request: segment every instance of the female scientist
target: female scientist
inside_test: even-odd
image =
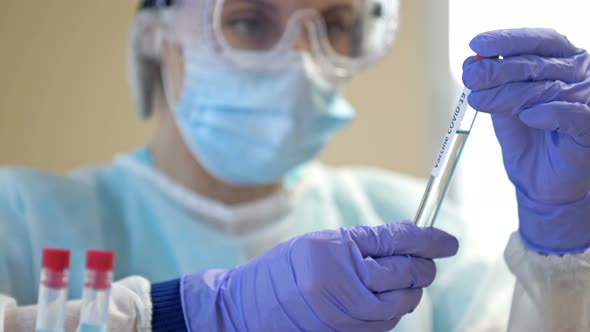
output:
[[[433,260],[457,254],[457,239],[438,229],[419,229],[407,223],[389,223],[410,216],[424,186],[399,175],[365,169],[331,169],[312,161],[337,132],[351,122],[355,113],[339,92],[344,83],[383,57],[392,45],[397,22],[397,0],[185,0],[151,1],[143,1],[131,33],[131,84],[140,117],[159,116],[159,125],[148,146],[118,158],[111,165],[85,168],[65,177],[21,168],[0,171],[0,294],[0,316],[7,331],[31,330],[34,325],[34,307],[15,306],[35,303],[42,247],[63,247],[73,250],[70,296],[80,297],[84,249],[103,248],[117,251],[116,277],[126,278],[114,286],[111,319],[112,331],[388,331],[440,331],[506,328],[489,312],[475,305],[474,298],[484,296],[492,304],[497,293],[482,279],[489,266],[463,253],[470,251],[460,218],[446,210],[443,223],[466,246],[460,256],[439,263],[437,274]],[[503,289],[514,290],[508,329],[515,331],[590,330],[590,268],[590,148],[590,56],[555,31],[546,29],[520,29],[488,32],[477,36],[470,44],[474,52],[485,57],[502,56],[477,62],[473,57],[465,60],[463,80],[473,92],[468,100],[475,109],[492,115],[508,175],[515,186],[519,212],[519,231],[510,238],[505,257],[513,277],[503,282]],[[68,302],[67,330],[74,327],[80,302]]]

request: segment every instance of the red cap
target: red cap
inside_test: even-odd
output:
[[[65,270],[69,268],[70,262],[70,251],[63,249],[59,249],[43,248],[42,264],[42,268],[48,269],[53,271],[60,272]]]
[[[110,272],[113,270],[114,260],[114,252],[108,251],[88,250],[86,258],[86,270],[92,270],[102,272]]]

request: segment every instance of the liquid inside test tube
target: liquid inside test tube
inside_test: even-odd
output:
[[[449,187],[450,182],[454,173],[466,142],[470,133],[477,115],[476,111],[468,107],[467,100],[470,91],[465,89],[461,95],[439,153],[436,158],[434,167],[430,177],[424,194],[414,221],[415,225],[422,227],[432,227],[437,217]]]
[[[443,202],[451,179],[453,175],[465,144],[469,135],[469,131],[458,131],[454,139],[450,145],[449,158],[447,162],[449,165],[442,170],[439,176],[430,176],[428,184],[418,213],[415,222],[418,227],[432,227],[437,217]]]

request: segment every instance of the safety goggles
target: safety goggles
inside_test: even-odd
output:
[[[175,32],[183,35],[181,39],[186,46],[194,48],[210,47],[239,68],[255,70],[265,70],[284,66],[294,52],[307,52],[325,76],[334,79],[346,79],[383,57],[393,44],[397,23],[398,8],[399,4],[397,0],[174,0],[162,1],[152,0],[143,2],[143,8],[159,4],[171,8],[171,25],[176,26]]]

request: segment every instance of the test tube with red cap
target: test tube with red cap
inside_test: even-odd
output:
[[[79,332],[107,332],[109,313],[109,302],[112,279],[112,274],[114,262],[114,253],[109,251],[88,250],[86,258],[86,266],[82,305],[79,328]]]
[[[53,332],[64,331],[65,304],[67,299],[67,293],[69,277],[70,251],[62,249],[53,249],[43,248],[42,264],[38,297],[36,328],[36,332]]]

